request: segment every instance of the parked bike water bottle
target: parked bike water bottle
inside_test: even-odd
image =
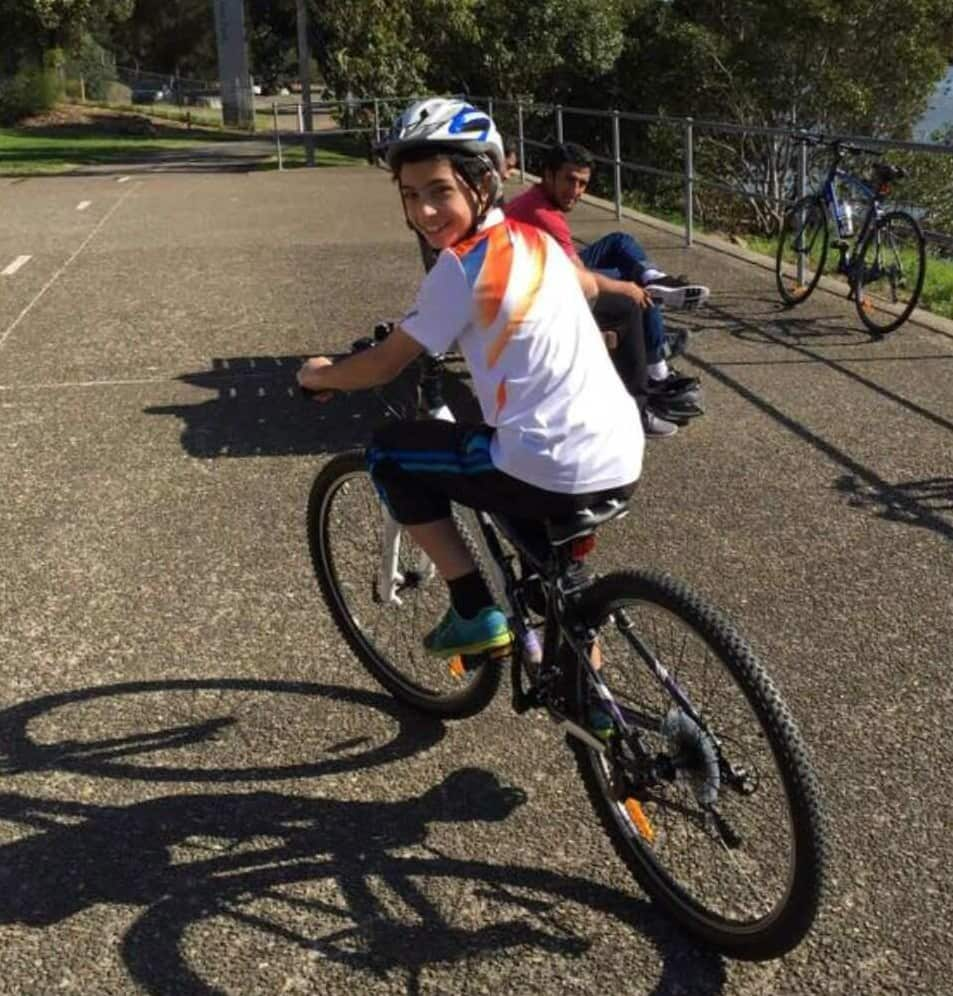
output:
[[[852,207],[849,201],[845,200],[839,202],[839,209],[837,215],[837,222],[839,233],[842,237],[847,237],[853,235]]]

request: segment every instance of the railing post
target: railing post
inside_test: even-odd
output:
[[[283,163],[281,145],[278,124],[278,117],[277,102],[273,101],[272,106],[273,113],[274,131],[279,171],[283,170]]]
[[[304,122],[302,106],[301,102],[298,102],[296,106],[298,129],[298,133],[301,134],[304,132]]]
[[[799,143],[798,172],[798,199],[803,198],[807,192],[807,168],[808,160],[807,143],[802,139]]]
[[[492,96],[487,98],[487,111],[490,118],[493,119],[494,113],[494,101]]]
[[[520,181],[525,183],[525,158],[524,135],[524,123],[522,102],[518,98],[517,105],[518,150],[519,154]]]
[[[374,100],[374,118],[375,142],[379,146],[381,139],[380,116],[379,105],[379,101],[376,97]]]
[[[808,150],[807,142],[802,138],[799,143],[797,189],[798,193],[798,201],[806,196],[807,188]],[[805,262],[803,252],[796,251],[797,260],[796,267],[796,278],[799,286],[803,286],[805,273]],[[800,230],[804,220],[803,212],[798,222],[798,230]]]
[[[554,109],[555,115],[555,122],[557,143],[561,144],[564,140],[563,121],[563,105],[557,104]]]
[[[622,215],[622,191],[621,158],[620,119],[618,110],[612,110],[612,128],[614,171],[614,192],[616,219],[621,221]]]
[[[693,206],[694,184],[693,157],[693,119],[689,117],[685,119],[684,138],[684,202],[685,224],[685,241],[686,247],[691,247],[693,243]]]

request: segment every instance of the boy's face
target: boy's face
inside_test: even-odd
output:
[[[400,191],[408,219],[434,249],[443,249],[454,245],[468,234],[474,222],[478,205],[475,193],[456,173],[447,159],[434,159],[404,164],[400,171]]]
[[[555,171],[545,171],[543,178],[543,186],[550,199],[564,212],[569,213],[587,188],[591,177],[591,168],[570,163],[564,163]]]

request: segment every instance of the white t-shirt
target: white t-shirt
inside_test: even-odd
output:
[[[474,236],[443,252],[419,289],[415,307],[399,325],[430,353],[446,352],[456,341],[468,364],[485,423],[496,428],[490,452],[494,467],[513,477],[549,491],[579,495],[634,483],[641,471],[644,440],[638,408],[616,373],[581,289],[575,267],[553,239],[540,229],[505,219],[495,208]]]

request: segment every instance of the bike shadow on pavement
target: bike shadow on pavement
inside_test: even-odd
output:
[[[441,967],[476,972],[481,958],[493,963],[487,970],[498,979],[504,952],[512,952],[518,974],[535,952],[557,962],[553,983],[564,970],[591,971],[605,984],[605,957],[593,949],[606,930],[632,930],[655,947],[661,965],[654,996],[682,993],[722,993],[726,972],[721,958],[694,947],[645,900],[584,878],[535,867],[453,857],[427,844],[431,824],[460,824],[485,841],[487,832],[474,824],[502,823],[527,799],[522,789],[503,785],[492,772],[464,767],[419,795],[393,802],[310,798],[271,792],[171,795],[123,806],[70,802],[11,793],[0,797],[0,818],[32,833],[0,848],[0,923],[46,929],[104,904],[132,907],[134,918],[120,941],[121,957],[138,990],[157,996],[205,996],[226,991],[243,991],[252,977],[257,991],[278,991],[290,981],[316,993],[344,974],[361,990],[373,981],[416,995]],[[233,982],[223,989],[223,974]]]
[[[268,456],[334,454],[367,445],[374,429],[392,417],[410,417],[414,410],[417,373],[413,365],[383,389],[338,394],[327,402],[319,402],[300,391],[295,376],[305,357],[294,355],[214,358],[210,369],[183,374],[178,381],[215,392],[214,396],[189,404],[155,406],[144,409],[145,414],[176,417],[182,421],[181,444],[190,456],[207,459]],[[448,366],[443,382],[448,404],[460,418],[478,418],[463,370],[457,365]]]
[[[386,694],[357,688],[280,679],[202,678],[177,680],[135,681],[65,690],[21,702],[0,711],[0,777],[55,770],[91,776],[154,782],[190,782],[215,783],[317,777],[354,772],[407,759],[440,743],[446,732],[442,721],[421,715]],[[304,759],[299,753],[308,749],[299,739],[292,742],[291,757],[267,755],[275,763],[262,763],[264,745],[254,740],[271,717],[280,722],[327,729],[328,737],[309,745],[319,756]],[[31,733],[38,723],[49,729],[51,719],[71,737],[38,742]],[[102,730],[96,718],[106,712],[112,719],[112,735],[81,736],[86,729]],[[360,736],[340,736],[356,712],[362,713]],[[213,765],[202,764],[203,750],[214,759]],[[177,756],[194,762],[172,761]],[[128,732],[117,733],[119,724]]]

